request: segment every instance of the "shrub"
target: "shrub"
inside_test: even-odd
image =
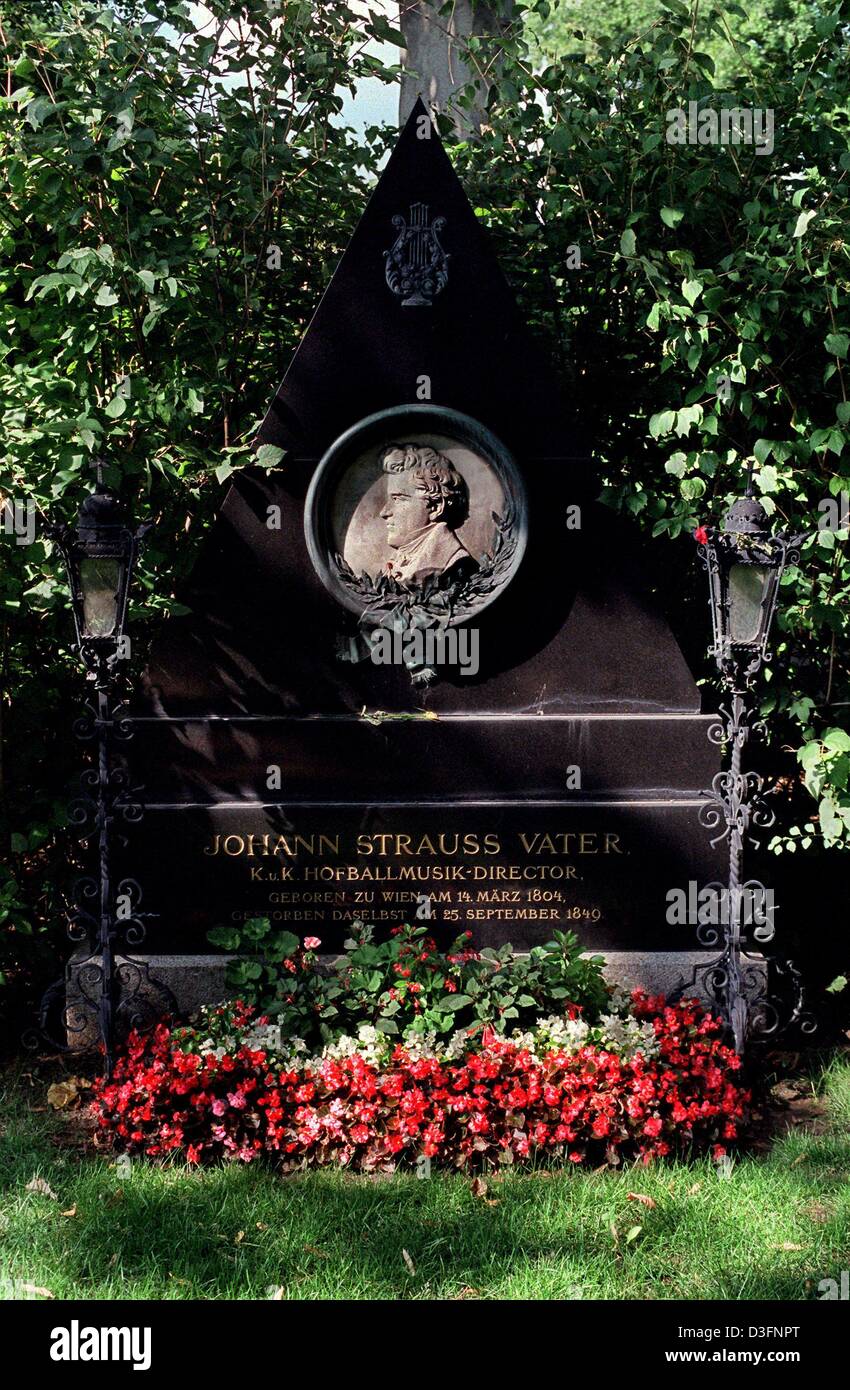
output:
[[[488,1024],[500,1031],[509,1023],[524,1024],[537,1017],[562,1011],[567,1003],[594,1020],[607,1002],[610,994],[602,974],[602,957],[586,957],[572,932],[556,932],[553,940],[517,957],[509,943],[497,949],[473,950],[469,931],[457,937],[446,952],[440,951],[426,926],[417,923],[393,929],[386,940],[376,941],[374,928],[356,921],[339,957],[329,959],[317,970],[318,937],[306,937],[303,947],[291,932],[274,930],[266,919],[252,919],[239,928],[216,928],[208,934],[211,942],[241,954],[228,968],[228,983],[249,1003],[274,1016],[286,1035],[302,1037],[311,1047],[342,1033],[356,1033],[361,1024],[371,1025],[384,1034],[396,1036],[409,1031],[446,1035],[462,1027],[480,1032]]]

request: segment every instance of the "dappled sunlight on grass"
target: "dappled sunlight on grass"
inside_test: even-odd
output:
[[[5,1128],[0,1142],[1,1228],[4,1297],[22,1296],[23,1283],[50,1290],[58,1298],[174,1298],[413,1299],[417,1298],[586,1299],[803,1299],[816,1297],[817,1282],[846,1268],[850,1246],[850,1065],[837,1058],[822,1078],[829,1130],[817,1135],[798,1130],[779,1140],[767,1156],[738,1158],[727,1178],[708,1159],[615,1171],[541,1171],[490,1176],[478,1184],[463,1176],[363,1178],[329,1170],[282,1178],[263,1165],[192,1169],[135,1162],[128,1168],[51,1143],[68,1122],[31,1109],[34,1092],[11,1086],[4,1100]],[[34,1175],[43,1178],[56,1197],[26,1189]]]

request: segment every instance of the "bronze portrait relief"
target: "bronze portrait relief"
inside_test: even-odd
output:
[[[407,584],[419,584],[434,575],[449,575],[456,582],[478,568],[477,563],[456,533],[469,516],[469,490],[465,480],[448,456],[429,446],[410,443],[391,446],[382,452],[382,469],[387,475],[387,501],[380,515],[387,525],[387,542],[396,553],[396,559],[389,562],[392,577]]]
[[[522,481],[512,457],[498,439],[472,418],[438,406],[410,405],[378,413],[358,423],[330,447],[314,474],[305,506],[305,530],[310,557],[324,585],[343,606],[357,614],[363,627],[391,624],[446,625],[467,621],[496,598],[519,567],[526,541],[526,503]]]

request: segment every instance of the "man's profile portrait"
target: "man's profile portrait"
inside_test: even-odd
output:
[[[465,480],[449,458],[430,446],[413,443],[387,445],[381,455],[382,468],[387,475],[386,501],[380,514],[387,527],[387,541],[394,554],[386,567],[391,576],[406,583],[420,584],[431,575],[450,575],[451,580],[460,580],[478,569],[478,564],[456,534],[469,515],[469,491]]]

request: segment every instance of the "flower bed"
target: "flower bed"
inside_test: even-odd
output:
[[[173,1029],[164,1024],[145,1037],[134,1033],[111,1081],[96,1084],[94,1106],[102,1140],[151,1157],[177,1154],[192,1163],[218,1159],[251,1161],[265,1154],[286,1170],[332,1163],[366,1171],[388,1170],[423,1157],[448,1167],[484,1167],[534,1159],[595,1163],[637,1158],[647,1161],[693,1148],[721,1155],[737,1135],[748,1097],[740,1081],[738,1057],[720,1041],[720,1025],[692,1000],[673,1005],[635,993],[626,1012],[607,1014],[591,1025],[573,1007],[509,1038],[490,1028],[460,1031],[447,1039],[413,1033],[396,1040],[365,1024],[355,1037],[339,1037],[313,1056],[253,1006],[237,1003],[206,1011],[193,1028]]]

